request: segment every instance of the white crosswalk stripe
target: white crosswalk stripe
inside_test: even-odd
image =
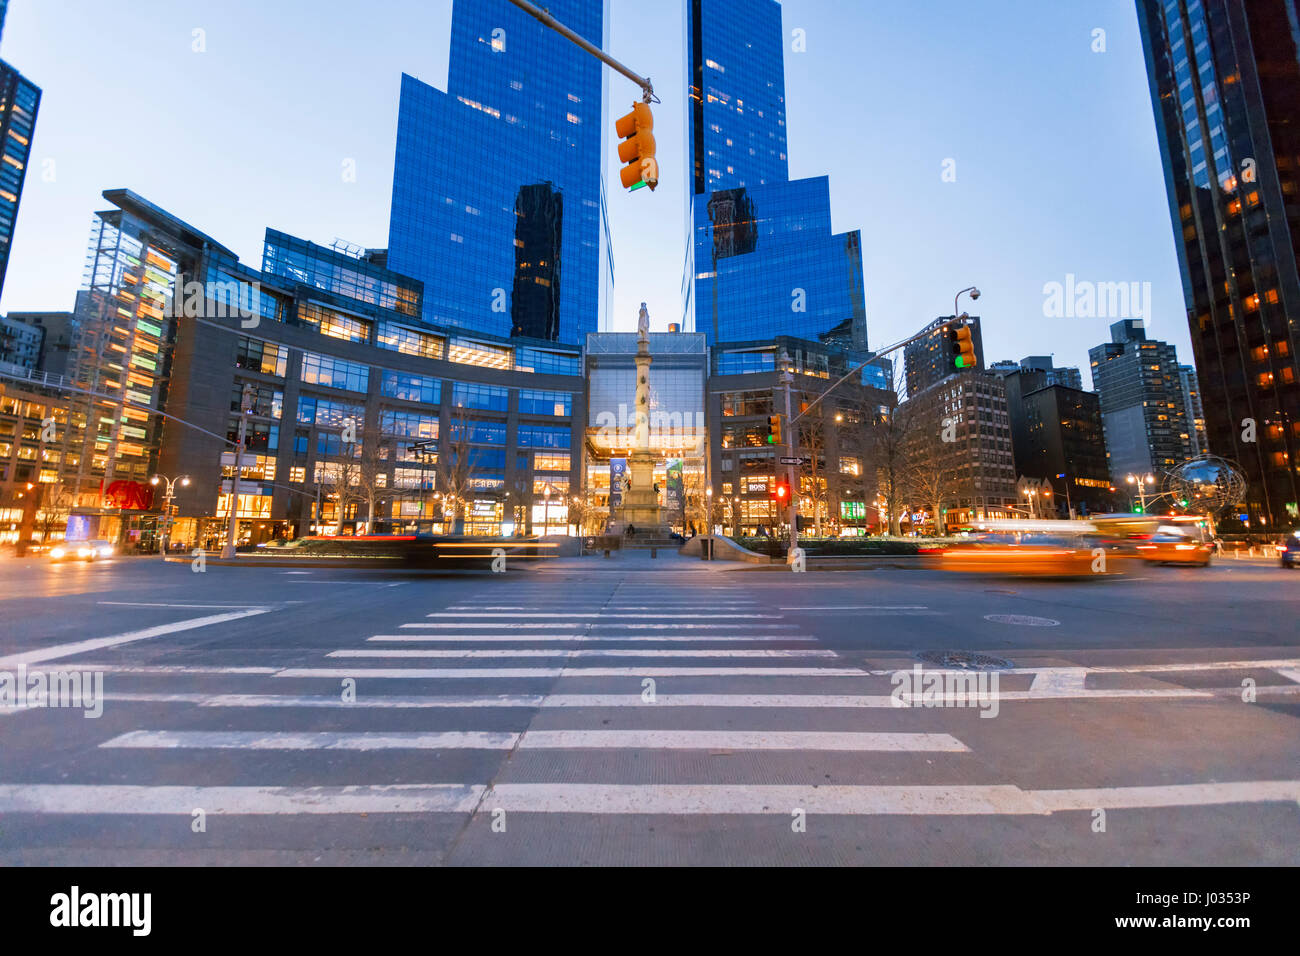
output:
[[[927,605],[873,601],[777,606],[782,598],[756,603],[747,587],[720,585],[674,591],[636,582],[557,595],[555,584],[458,593],[455,604],[421,608],[394,620],[378,615],[352,646],[322,648],[287,658],[223,656],[204,664],[76,663],[122,679],[105,697],[120,722],[93,742],[102,760],[138,752],[157,773],[150,780],[0,783],[0,813],[187,816],[198,806],[210,814],[425,814],[486,815],[498,810],[527,814],[700,816],[769,814],[1039,816],[1101,808],[1191,807],[1300,800],[1300,780],[1275,778],[1096,788],[1021,788],[983,765],[980,736],[987,723],[967,708],[900,707],[891,689],[895,671],[819,644],[813,614],[861,615],[864,629],[899,626],[881,617],[944,613]],[[1300,694],[1300,659],[1083,667],[1059,661],[1000,670],[996,701],[1007,707],[1050,708],[1053,701],[1102,708],[1120,700],[1156,707],[1204,707],[1223,702],[1230,688],[1174,684],[1178,671],[1274,671],[1288,683],[1259,687],[1260,696]],[[387,770],[402,751],[417,752],[426,765],[455,775],[450,782],[418,783]],[[152,631],[58,647],[60,655],[133,643]],[[828,772],[869,767],[881,783],[833,783]],[[206,785],[175,786],[175,767],[201,766]],[[701,783],[701,761],[722,757],[714,782]],[[349,786],[317,785],[345,779],[350,767],[358,775]],[[1104,683],[1104,675],[1123,675],[1125,687]],[[595,761],[603,776],[581,778]]]

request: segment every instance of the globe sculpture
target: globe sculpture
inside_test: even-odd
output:
[[[1246,487],[1246,480],[1240,468],[1232,462],[1214,455],[1203,455],[1184,462],[1169,472],[1169,489],[1176,501],[1184,501],[1190,510],[1207,513],[1212,519],[1226,508],[1236,504],[1244,498]]]

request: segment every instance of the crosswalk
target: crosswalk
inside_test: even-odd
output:
[[[481,584],[456,603],[356,634],[354,645],[321,651],[319,660],[257,666],[76,661],[76,667],[114,675],[105,699],[116,717],[112,729],[83,728],[100,754],[153,758],[124,764],[140,780],[68,778],[61,782],[0,783],[0,813],[91,815],[189,815],[198,806],[210,814],[456,814],[471,820],[495,813],[693,817],[772,814],[1041,816],[1099,808],[1186,807],[1300,800],[1296,768],[1276,768],[1253,779],[1151,784],[1149,778],[1102,788],[1022,786],[984,770],[992,732],[971,710],[898,707],[890,669],[863,666],[809,634],[793,611],[860,614],[876,627],[893,612],[900,619],[934,610],[919,604],[756,606],[752,590],[674,580],[667,584],[622,581],[558,591],[556,581],[515,582],[506,599]],[[1115,701],[1168,703],[1225,700],[1231,687],[1181,686],[1165,678],[1182,671],[1267,672],[1277,679],[1258,692],[1287,697],[1300,690],[1300,659],[1141,665],[1012,667],[1002,672],[1001,704],[1032,707],[1068,700],[1100,707]],[[459,751],[496,755],[474,778],[420,781],[422,762],[398,774],[378,757],[406,755],[437,758]],[[210,755],[199,784],[180,784],[168,760]],[[698,764],[700,756],[745,756],[744,765]],[[1109,686],[1091,686],[1100,675],[1139,677]],[[339,773],[358,774],[340,786]]]

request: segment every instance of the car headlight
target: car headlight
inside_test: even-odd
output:
[[[107,557],[113,555],[113,549],[110,547],[105,547],[98,550],[98,556],[103,557]]]
[[[54,547],[51,552],[51,556],[55,558],[60,558],[64,556],[66,552],[64,548],[60,547]]]

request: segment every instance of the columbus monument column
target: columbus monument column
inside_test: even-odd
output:
[[[638,538],[668,539],[669,529],[663,524],[657,494],[654,489],[654,472],[655,458],[651,452],[649,440],[649,367],[652,361],[649,349],[649,319],[646,305],[642,302],[638,320],[637,338],[634,440],[628,467],[628,480],[619,517],[624,528],[630,524],[636,526]]]

